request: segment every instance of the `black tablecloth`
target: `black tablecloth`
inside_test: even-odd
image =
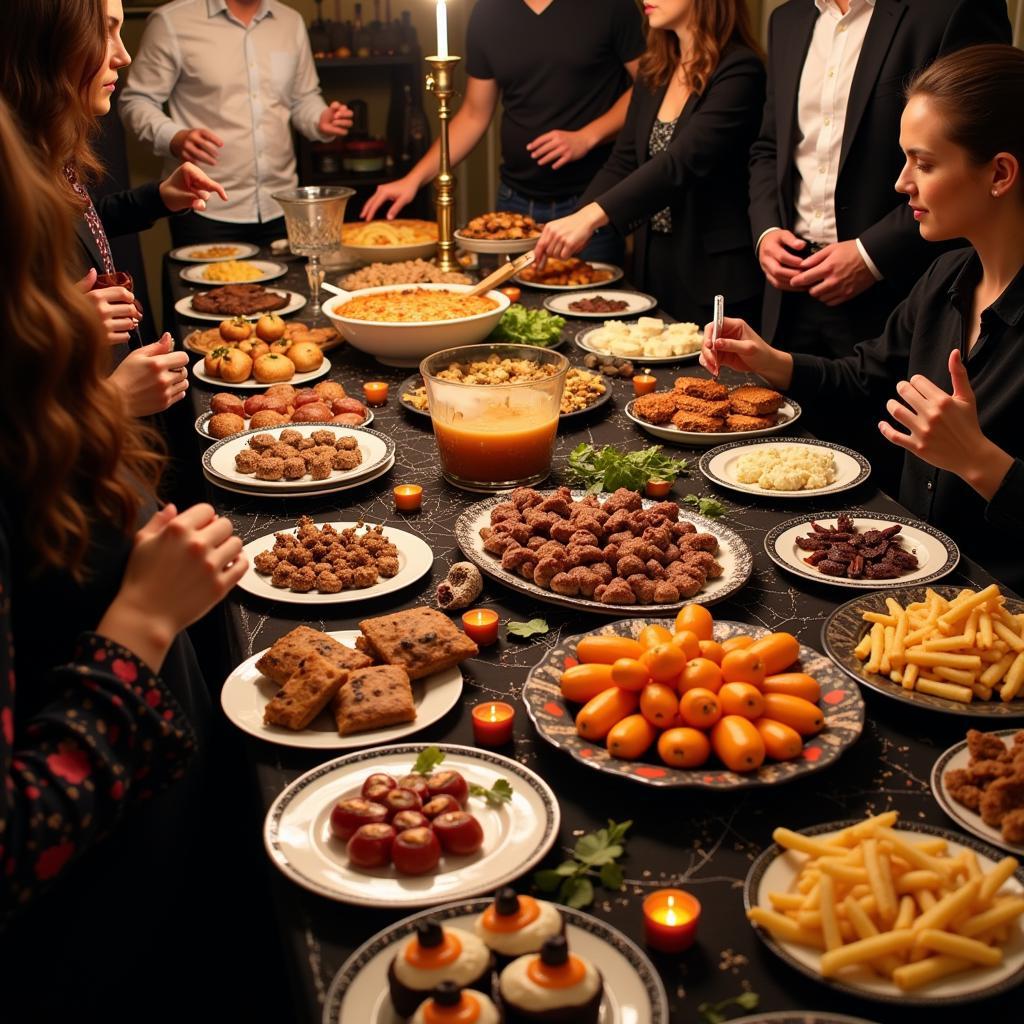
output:
[[[938,753],[964,736],[966,719],[908,707],[865,690],[867,719],[863,736],[832,768],[780,787],[730,793],[689,790],[653,790],[587,769],[537,738],[519,700],[528,669],[565,636],[585,631],[608,620],[536,602],[488,579],[477,606],[493,607],[504,620],[547,619],[550,633],[525,641],[503,639],[461,666],[466,679],[462,704],[413,739],[472,744],[469,707],[483,699],[502,698],[518,705],[514,742],[506,752],[539,773],[559,794],[562,833],[542,867],[555,867],[578,836],[613,820],[633,819],[624,861],[626,888],[615,894],[599,888],[591,911],[643,944],[641,898],[655,887],[678,886],[693,892],[704,905],[698,944],[682,956],[652,955],[668,991],[673,1022],[696,1021],[698,1004],[728,999],[749,988],[760,995],[760,1010],[825,1009],[884,1022],[896,1020],[896,1006],[858,1001],[792,971],[761,944],[742,911],[742,883],[752,862],[780,824],[796,829],[894,808],[906,819],[953,827],[930,794],[929,773]],[[436,559],[430,574],[406,590],[374,601],[310,608],[266,602],[237,591],[226,603],[228,664],[237,664],[302,622],[324,630],[355,629],[359,618],[432,602],[436,585],[462,556],[451,534],[456,518],[479,497],[453,489],[441,479],[429,420],[400,409],[396,388],[413,370],[388,368],[344,345],[330,353],[333,378],[359,397],[364,380],[390,381],[391,395],[372,426],[397,441],[394,470],[361,488],[318,499],[247,498],[206,485],[206,498],[231,519],[245,541],[291,526],[304,513],[319,520],[364,518],[420,534],[432,548]],[[682,452],[694,456],[689,476],[676,482],[672,496],[713,495],[729,508],[725,522],[742,536],[754,554],[754,575],[737,595],[714,608],[714,616],[792,632],[805,644],[821,649],[821,623],[851,592],[784,576],[764,554],[765,532],[793,515],[861,507],[884,513],[907,513],[868,481],[853,491],[815,504],[755,501],[711,487],[696,468],[697,451]],[[273,911],[286,942],[296,994],[294,1021],[319,1022],[324,997],[334,974],[356,946],[404,914],[345,906],[307,892],[273,872]],[[637,448],[656,442],[621,412],[632,393],[630,381],[613,381],[614,400],[588,418],[577,418],[560,428],[551,486],[561,484],[567,455],[580,441]],[[250,739],[247,751],[264,809],[297,776],[328,758]],[[392,486],[417,482],[425,488],[422,513],[402,516],[393,509]],[[899,1017],[908,1022],[963,1022],[961,1009],[901,1007]],[[980,587],[992,579],[966,558],[945,582]],[[1012,995],[985,1002],[984,1011],[993,1022],[1011,1020]],[[197,382],[190,392],[194,415],[206,412],[213,390]],[[661,389],[682,372],[701,372],[692,363],[654,369]],[[306,292],[302,263],[294,263],[281,285]],[[188,292],[177,276],[180,263],[167,265],[175,300]],[[251,821],[253,857],[263,856],[260,820]],[[177,321],[177,337],[208,324]],[[544,293],[523,289],[523,302],[538,305]],[[586,323],[570,320],[564,334],[574,335]],[[584,353],[570,344],[565,351],[579,364]],[[196,462],[202,442],[192,433]]]

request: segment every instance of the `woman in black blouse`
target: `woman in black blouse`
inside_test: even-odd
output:
[[[758,131],[765,94],[765,73],[759,47],[752,36],[745,0],[651,0],[644,5],[648,23],[648,41],[624,125],[611,157],[589,186],[576,213],[547,224],[534,251],[539,261],[549,256],[565,258],[579,252],[597,229],[611,222],[623,235],[636,231],[634,278],[676,319],[704,323],[710,317],[715,291],[727,293],[731,309],[749,318],[759,315],[762,283],[752,246],[745,203],[736,199],[747,194],[747,153]]]
[[[196,807],[181,799],[196,756],[205,746],[210,717],[209,695],[183,630],[222,598],[245,571],[246,561],[230,522],[202,504],[180,513],[171,505],[157,511],[154,496],[162,461],[149,447],[151,434],[128,415],[118,391],[102,376],[108,344],[94,311],[68,275],[63,256],[74,243],[69,208],[53,183],[38,171],[5,105],[0,101],[0,259],[0,303],[6,326],[0,352],[0,865],[0,1016],[12,1020],[54,1020],[65,996],[87,1020],[91,991],[128,975],[154,949],[151,929],[161,927],[183,868],[180,860]]]
[[[174,352],[169,334],[141,349],[134,295],[126,286],[109,281],[116,272],[107,238],[147,230],[156,220],[182,210],[203,209],[212,193],[225,197],[223,189],[193,164],[183,164],[167,179],[103,197],[94,206],[87,187],[103,170],[89,143],[100,117],[108,115],[119,69],[131,63],[120,37],[123,14],[121,0],[6,0],[0,43],[0,92],[20,124],[25,140],[37,151],[40,164],[78,216],[75,224],[77,240],[68,250],[71,272],[83,277],[79,284],[103,322],[117,367],[112,376],[136,415],[154,414],[183,399],[188,386],[186,353]],[[94,287],[100,274],[109,278],[104,287]]]
[[[963,549],[1007,585],[1024,591],[1024,562],[1019,544],[1024,518],[1024,193],[1024,121],[1024,53],[1005,45],[971,47],[936,61],[910,84],[899,140],[907,161],[895,188],[907,196],[923,237],[934,242],[965,237],[972,246],[940,256],[891,316],[881,337],[858,344],[853,355],[836,361],[772,349],[743,320],[727,319],[723,336],[713,348],[708,330],[700,361],[715,374],[721,365],[757,373],[773,386],[792,391],[836,417],[873,418],[886,411],[896,423],[878,422],[880,434],[905,452],[898,499],[912,511],[950,533]]]

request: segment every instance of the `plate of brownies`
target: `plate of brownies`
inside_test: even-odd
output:
[[[802,410],[796,402],[769,388],[745,384],[730,389],[717,381],[695,376],[680,376],[671,391],[658,391],[631,400],[626,407],[626,415],[649,434],[673,443],[704,447],[721,443],[724,434],[735,440],[771,435],[789,427],[800,417]]]
[[[429,571],[433,561],[432,549],[420,538],[402,530],[359,522],[331,522],[317,525],[309,516],[302,516],[294,530],[268,534],[247,543],[244,550],[250,565],[237,586],[255,596],[291,604],[328,604],[372,599],[398,590],[416,581]]]
[[[369,630],[390,629],[392,619],[413,638],[413,645],[399,657],[392,657],[397,644],[384,646],[388,662],[373,650],[359,650],[356,643],[369,647],[366,633],[353,630],[324,633],[307,626],[296,627],[267,649],[256,654],[237,667],[226,680],[221,695],[222,707],[232,723],[252,736],[282,745],[310,749],[343,749],[390,741],[413,733],[440,719],[458,702],[464,682],[458,663],[476,653],[477,647],[441,613],[426,607],[364,621]],[[420,645],[414,639],[425,630],[437,634]]]
[[[931,774],[931,790],[941,807],[960,827],[986,841],[1024,859],[1024,730],[1012,729],[986,732],[970,729],[963,740],[945,751],[936,761]]]

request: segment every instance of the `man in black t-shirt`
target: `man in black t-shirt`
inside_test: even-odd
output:
[[[610,154],[614,138],[624,121],[638,60],[645,47],[642,18],[634,0],[477,0],[467,31],[466,52],[467,86],[464,100],[449,126],[453,165],[465,159],[486,132],[500,98],[503,108],[501,131],[502,160],[497,209],[530,214],[542,223],[573,212],[582,193]],[[362,211],[369,220],[384,203],[391,203],[387,216],[392,219],[438,171],[437,142],[403,179],[379,187]],[[624,242],[613,229],[601,229],[581,255],[586,258],[621,262]]]

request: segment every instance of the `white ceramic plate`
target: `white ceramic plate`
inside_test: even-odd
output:
[[[342,902],[376,908],[399,909],[421,907],[489,892],[523,876],[544,857],[557,838],[560,821],[559,803],[549,786],[530,769],[502,755],[470,747],[436,744],[447,755],[442,767],[459,771],[469,783],[491,788],[498,778],[506,778],[514,789],[511,800],[496,808],[480,798],[471,797],[466,809],[478,819],[484,831],[484,847],[474,855],[461,857],[444,855],[436,871],[423,876],[400,876],[393,867],[363,870],[350,866],[342,843],[331,835],[329,820],[331,808],[337,800],[358,796],[365,778],[376,771],[399,776],[409,773],[426,743],[379,747],[330,761],[301,776],[280,794],[269,809],[264,826],[264,845],[275,866],[293,881],[311,891]]]
[[[244,381],[237,383],[228,382],[221,379],[212,377],[204,372],[204,359],[197,359],[192,366],[193,376],[198,380],[222,390],[257,390],[271,387],[272,383],[260,382],[251,377]],[[279,383],[287,383],[296,386],[321,378],[330,372],[332,365],[329,359],[325,356],[319,367],[315,370],[301,373],[296,372],[291,379]]]
[[[856,1018],[828,1011],[798,1010],[788,1010],[763,1013],[757,1013],[753,1015],[729,1019],[729,1024],[874,1024],[874,1022],[861,1018]]]
[[[623,269],[612,264],[595,261],[588,261],[593,269],[611,271],[611,276],[605,280],[598,282],[589,282],[577,285],[556,285],[524,280],[520,274],[511,278],[514,283],[547,291],[560,292],[577,292],[583,290],[592,291],[596,289],[608,288],[624,276]]]
[[[570,318],[603,320],[640,315],[657,307],[657,300],[652,296],[642,293],[614,289],[610,294],[598,288],[593,290],[577,292],[570,295],[562,294],[546,297],[543,304],[549,311]],[[586,312],[570,309],[571,304],[579,301],[599,297],[627,302],[627,308],[611,313]]]
[[[458,246],[465,251],[484,255],[521,254],[532,250],[539,240],[539,234],[535,237],[520,239],[484,239],[467,237],[457,230],[454,233],[454,238]]]
[[[194,311],[192,307],[192,294],[178,300],[175,304],[175,311],[184,317],[195,320],[219,322],[226,319],[232,319],[231,315],[225,314],[214,314]],[[287,295],[288,301],[285,306],[276,310],[272,311],[280,316],[288,315],[297,311],[305,306],[307,301],[304,295],[294,292],[283,290],[275,293]],[[257,320],[263,313],[259,312],[245,315],[246,320]]]
[[[953,798],[945,783],[945,776],[948,771],[967,768],[971,759],[966,739],[946,750],[936,761],[931,772],[931,787],[933,795],[945,813],[960,827],[989,843],[1024,859],[1024,844],[1013,844],[1004,839],[1000,830],[985,823],[981,816]],[[998,737],[1008,744],[1019,730],[1010,729],[988,733]]]
[[[871,468],[867,459],[852,449],[820,440],[787,438],[766,438],[758,440],[733,442],[711,449],[702,456],[699,463],[700,470],[711,482],[731,490],[777,500],[801,500],[839,493],[860,485],[870,474]],[[828,450],[832,453],[836,464],[837,476],[828,487],[795,491],[766,490],[755,484],[738,482],[736,466],[739,459],[763,444],[772,444],[778,447],[789,446]]]
[[[800,417],[802,410],[794,400],[787,399],[778,411],[778,422],[772,427],[753,430],[715,433],[680,430],[670,425],[654,425],[635,415],[633,408],[635,400],[630,400],[625,407],[627,417],[651,435],[671,443],[695,447],[708,447],[719,444],[723,437],[738,440],[767,436],[783,431]],[[641,363],[638,358],[634,363]]]
[[[674,364],[686,362],[692,362],[698,359],[700,354],[699,348],[693,352],[680,355],[656,357],[636,356],[613,356],[590,345],[587,340],[590,335],[601,328],[596,326],[583,329],[576,335],[575,342],[577,346],[586,351],[605,358],[618,358],[629,359],[635,366],[644,367]],[[605,319],[615,319],[614,315],[605,317]]]
[[[669,1008],[663,984],[654,966],[642,950],[618,930],[604,921],[578,910],[558,906],[566,924],[566,934],[570,948],[595,964],[603,976],[604,998],[600,1012],[600,1024],[669,1024]],[[324,1002],[322,1024],[348,1024],[357,1020],[372,1024],[401,1024],[388,995],[387,969],[395,955],[397,944],[407,938],[421,919],[429,918],[472,932],[474,919],[491,903],[490,897],[440,906],[408,918],[379,932],[352,954],[333,979]]]
[[[372,473],[355,479],[322,489],[291,492],[280,497],[295,498],[318,498],[363,486],[385,475],[393,468],[395,457],[391,456],[384,464]],[[278,495],[268,495],[267,492],[230,485],[209,473],[204,469],[204,477],[213,485],[232,493],[252,498],[278,497]]]
[[[764,929],[755,927],[758,936],[774,953],[800,972],[828,987],[857,997],[897,1004],[940,1006],[971,1002],[1014,987],[1024,978],[1024,930],[1018,920],[1012,924],[1009,942],[1003,944],[1004,960],[998,967],[973,969],[948,976],[918,990],[903,992],[889,979],[869,971],[843,972],[839,977],[824,979],[819,974],[820,951],[788,942],[780,942]],[[753,862],[744,885],[744,907],[749,910],[753,906],[770,907],[768,892],[791,892],[806,855],[783,850],[773,843]],[[992,869],[1001,857],[988,845],[945,829],[920,822],[900,822],[898,831],[941,837],[947,841],[949,855],[954,857],[966,850],[975,851],[983,874]],[[804,835],[825,838],[856,822],[847,821],[821,825],[800,831]],[[1024,894],[1024,867],[1001,887],[1000,893]]]
[[[412,687],[416,710],[415,721],[344,736],[339,735],[331,714],[324,711],[305,730],[295,731],[263,723],[264,708],[279,689],[278,685],[258,671],[254,666],[266,651],[260,651],[234,669],[225,682],[221,692],[221,705],[228,719],[237,727],[251,736],[287,747],[323,750],[355,749],[374,744],[389,743],[425,728],[439,720],[459,702],[463,686],[463,675],[457,666],[413,682]],[[357,630],[329,632],[332,638],[350,647],[361,633]]]
[[[436,255],[437,247],[437,241],[405,245],[367,246],[343,245],[342,252],[350,257],[352,261],[359,263],[383,262],[387,263],[418,259],[429,259]]]
[[[810,553],[799,548],[795,541],[812,533],[811,520],[834,529],[837,519],[829,514],[799,517],[780,524],[767,533],[764,543],[767,554],[780,568],[814,582],[847,588],[877,590],[889,584],[904,585],[922,585],[940,579],[953,571],[960,559],[959,548],[947,535],[923,522],[899,516],[880,517],[865,510],[856,510],[848,513],[859,531],[882,530],[897,524],[902,527],[898,536],[903,538],[903,549],[917,556],[919,567],[894,580],[852,579],[829,576],[806,564],[804,560]]]
[[[258,254],[259,247],[250,243],[236,242],[210,242],[190,245],[173,249],[169,254],[170,258],[183,262],[196,263],[208,263],[242,259]],[[194,255],[216,247],[233,246],[232,251],[224,255],[213,257]]]
[[[658,604],[608,605],[591,598],[561,596],[501,567],[501,558],[485,551],[479,531],[482,527],[489,526],[491,509],[497,504],[508,500],[508,491],[484,499],[469,506],[456,522],[454,530],[455,538],[466,557],[484,573],[511,588],[543,602],[616,617],[664,616],[675,613],[686,603],[715,604],[735,594],[749,579],[753,566],[753,558],[749,548],[740,536],[722,523],[701,516],[681,506],[679,519],[691,522],[699,532],[709,532],[719,540],[719,550],[715,557],[724,570],[719,578],[708,581],[705,587],[693,597],[673,604]],[[571,492],[574,500],[580,500],[586,492],[575,490]],[[648,508],[656,502],[643,498],[643,507]],[[546,490],[541,492],[547,497],[553,492]],[[602,501],[611,495],[598,495]]]
[[[263,430],[248,430],[217,442],[203,453],[202,459],[204,470],[229,484],[245,486],[253,491],[287,496],[295,492],[308,491],[319,492],[336,484],[367,476],[394,455],[395,446],[392,440],[375,431],[332,424],[301,423],[284,425]],[[260,481],[252,474],[244,474],[235,469],[235,457],[241,451],[249,448],[249,438],[262,432],[279,438],[282,430],[293,429],[308,437],[318,430],[332,430],[336,437],[355,437],[363,459],[361,464],[349,471],[333,470],[327,479],[315,482],[308,476],[295,480]]]
[[[194,426],[197,433],[207,442],[212,442],[218,439],[211,436],[208,430],[209,421],[215,415],[211,410],[200,415],[196,420]],[[361,426],[369,426],[374,420],[374,415],[372,409],[367,408],[367,417]],[[337,425],[326,422],[320,425],[330,428]]]
[[[260,276],[249,278],[242,282],[229,282],[207,278],[207,264],[189,266],[182,269],[179,275],[182,279],[190,283],[212,287],[219,286],[229,283],[259,283],[279,278],[287,273],[288,268],[279,262],[266,260],[246,260],[247,264],[260,271]]]
[[[384,527],[384,537],[398,547],[399,573],[389,579],[382,578],[372,587],[345,590],[330,595],[318,592],[298,593],[271,586],[270,577],[256,572],[253,563],[256,555],[274,547],[275,533],[268,534],[246,544],[244,550],[250,564],[237,586],[255,596],[288,604],[317,605],[347,603],[372,599],[398,590],[419,579],[430,570],[433,562],[433,551],[421,538],[407,532],[389,527]],[[330,523],[338,532],[361,524],[351,521]]]

